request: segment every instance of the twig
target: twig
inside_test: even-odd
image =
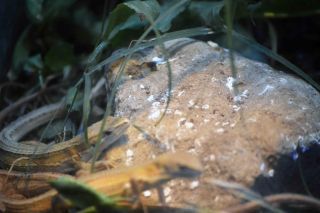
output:
[[[14,161],[10,167],[9,171],[8,169],[6,180],[5,178],[3,185],[4,184],[5,186],[9,178],[10,173],[12,172],[13,168],[16,164],[17,163],[22,160],[28,160],[31,158],[27,157],[21,157],[15,160]]]
[[[10,112],[14,111],[22,105],[32,100],[47,91],[50,90],[58,88],[62,85],[57,85],[42,89],[41,90],[36,92],[32,94],[21,98],[17,101],[3,109],[0,113],[0,124],[2,124],[2,123],[6,116],[7,116],[11,113]]]
[[[206,182],[211,184],[215,185],[224,189],[230,190],[230,192],[239,197],[241,197],[247,200],[252,200],[256,202],[260,206],[266,209],[271,212],[278,213],[284,213],[283,211],[274,207],[267,202],[262,196],[257,193],[238,183],[233,182],[229,182],[221,180],[214,179],[210,178],[211,179],[207,179]]]
[[[42,91],[42,90],[38,92],[37,92],[19,99],[19,100],[3,109],[0,113],[0,125],[4,119],[10,112],[15,110],[19,107],[25,103],[30,101],[39,95]]]
[[[95,85],[92,89],[90,96],[90,99],[92,99],[96,98],[99,94],[100,91],[105,84],[106,82],[107,81],[103,78],[101,78]]]
[[[0,85],[0,92],[1,92],[3,88],[11,86],[11,87],[15,87],[26,88],[27,86],[23,84],[19,83],[11,82],[6,82],[1,84]]]
[[[298,194],[290,193],[285,193],[281,194],[276,194],[264,197],[264,200],[269,203],[303,203],[307,205],[309,205],[320,211],[320,201],[317,199],[307,196]],[[253,200],[243,204],[240,204],[230,208],[222,210],[223,213],[234,213],[247,212],[251,212],[260,208],[261,208],[261,206],[259,202]]]

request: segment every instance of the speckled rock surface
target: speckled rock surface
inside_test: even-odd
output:
[[[206,180],[211,178],[240,183],[248,187],[254,186],[257,177],[271,178],[287,171],[275,170],[275,162],[282,154],[290,157],[290,153],[294,152],[299,142],[301,146],[308,146],[313,142],[319,141],[320,129],[320,97],[318,92],[305,82],[290,75],[274,70],[268,65],[246,59],[236,54],[237,80],[232,78],[227,50],[217,47],[213,47],[203,42],[186,39],[165,43],[171,55],[170,60],[172,71],[172,92],[167,113],[159,124],[154,126],[165,109],[168,98],[168,78],[166,64],[157,65],[159,70],[140,80],[130,80],[121,85],[118,91],[116,99],[116,115],[130,117],[133,123],[143,129],[144,134],[134,128],[128,130],[128,142],[124,145],[111,150],[110,157],[124,166],[144,161],[164,152],[186,151],[198,156],[205,168],[200,178],[190,181],[173,180],[164,187],[166,202],[173,206],[186,206],[186,202],[201,208],[220,209],[238,203],[239,199],[226,191],[209,184]],[[141,60],[150,60],[160,54],[156,48]],[[235,92],[235,86],[239,92]]]

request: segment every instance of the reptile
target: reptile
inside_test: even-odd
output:
[[[79,153],[83,153],[83,151],[88,149],[88,144],[85,144],[81,135],[60,143],[49,143],[49,145],[35,141],[30,141],[18,142],[22,137],[32,130],[46,123],[51,119],[61,117],[65,112],[65,108],[63,102],[60,102],[45,106],[31,112],[21,117],[4,128],[0,133],[0,155],[2,156],[0,159],[0,166],[4,168],[9,168],[14,162],[14,170],[24,170],[35,171],[39,170],[44,171],[51,171],[68,172],[73,169],[74,161],[70,160],[79,157]],[[136,60],[129,60],[125,70],[124,77],[132,76],[132,78],[140,77],[140,78],[155,70],[155,64],[152,62],[147,62],[141,63]],[[104,128],[105,132],[112,132],[119,128],[119,133],[128,127],[128,119],[124,118],[117,118],[109,117],[108,121]],[[91,125],[88,129],[88,140],[92,145],[96,142],[102,123],[101,121]],[[124,59],[120,59],[112,64],[110,73],[115,76],[118,74],[120,65]],[[108,144],[111,144],[117,140],[122,134],[114,134],[113,141],[107,140]],[[93,88],[90,97],[90,99],[97,95]],[[114,78],[109,76],[110,80]],[[86,159],[88,155],[86,151]]]
[[[55,180],[63,176],[66,177],[72,177],[71,175],[63,174],[64,173],[44,172],[28,173],[13,171],[9,172],[5,170],[0,170],[0,188],[1,194],[11,195],[15,195],[15,199],[35,196],[47,191],[50,189],[49,181]],[[0,201],[1,204],[1,198]],[[0,211],[1,213],[1,208]]]
[[[115,197],[122,196],[129,197],[135,195],[132,185],[133,181],[137,184],[140,192],[151,188],[159,186],[164,183],[175,178],[192,178],[198,176],[202,170],[202,165],[196,157],[190,154],[182,153],[167,153],[160,156],[154,160],[143,164],[125,168],[120,168],[103,171],[77,178],[78,180],[95,190],[108,196]],[[58,194],[56,190],[52,189],[42,194],[31,198],[21,200],[8,198],[0,195],[0,201],[5,207],[8,212],[45,212],[50,210],[52,201]]]
[[[38,141],[19,141],[22,137],[32,130],[46,123],[51,119],[61,117],[66,110],[62,102],[60,102],[42,107],[20,117],[20,118],[6,126],[0,133],[0,167],[7,168],[14,164],[14,169],[22,171],[48,171],[69,172],[74,170],[75,159],[80,158],[78,157],[88,158],[88,149],[97,141],[102,122],[100,121],[91,125],[88,129],[88,140],[90,144],[84,143],[84,137],[80,135],[74,137],[69,140],[58,143],[53,143],[45,144]],[[106,124],[103,130],[105,134],[112,134],[108,136],[113,140],[106,143],[111,144],[121,137],[123,132],[129,125],[128,119],[122,118],[108,117]]]

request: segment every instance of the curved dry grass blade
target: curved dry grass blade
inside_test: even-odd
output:
[[[235,64],[234,56],[233,43],[232,35],[233,31],[233,20],[235,8],[237,3],[230,0],[224,0],[225,7],[226,9],[225,18],[227,26],[227,43],[229,50],[229,61],[230,59],[232,77],[235,79],[237,79],[237,72]],[[235,96],[239,93],[238,92],[237,86],[234,86],[234,94]]]
[[[302,70],[298,67],[283,57],[265,47],[256,42],[252,40],[251,40],[245,36],[241,35],[241,34],[234,31],[233,32],[233,36],[234,34],[235,38],[246,44],[270,57],[274,59],[296,73],[299,76],[310,84],[316,89],[319,91],[320,91],[320,85],[317,83],[309,76]]]
[[[272,212],[280,213],[284,213],[283,211],[272,206],[267,202],[263,199],[263,197],[249,189],[237,183],[228,182],[220,180],[211,179],[207,179],[206,182],[219,187],[230,190],[235,195],[250,201],[254,201],[258,203],[261,206],[267,209]]]
[[[289,203],[298,204],[296,203],[302,204],[306,204],[310,206],[311,206],[319,211],[320,209],[320,202],[319,200],[312,197],[305,196],[305,195],[289,193],[285,193],[281,194],[277,194],[271,195],[264,197],[264,201],[265,200],[269,203]],[[259,203],[253,200],[246,203],[237,205],[226,209],[222,210],[222,212],[234,213],[247,212],[252,212],[257,210],[261,207]]]
[[[88,121],[90,113],[90,103],[91,85],[91,81],[90,77],[86,72],[84,75],[84,85],[85,83],[84,92],[83,109],[83,117],[82,122],[84,130],[84,135],[85,143],[88,144],[89,144],[88,137]]]
[[[88,69],[90,74],[91,74],[100,69],[104,66],[116,60],[125,56],[127,56],[142,49],[149,47],[154,46],[160,42],[163,42],[180,38],[185,37],[191,37],[201,35],[207,35],[212,33],[212,30],[208,28],[204,27],[196,27],[198,28],[194,28],[183,30],[167,33],[163,35],[159,38],[152,39],[145,43],[138,43],[133,47],[125,50],[121,50],[115,54],[102,61],[96,65],[91,67]],[[81,84],[83,80],[81,79],[77,82],[76,86],[77,85]]]

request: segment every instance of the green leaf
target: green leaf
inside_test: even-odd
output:
[[[102,53],[102,52],[108,45],[108,43],[104,41],[100,42],[102,43],[99,43],[88,57],[87,61],[85,62],[88,64],[92,64],[97,61],[98,56]]]
[[[130,16],[126,21],[116,26],[113,29],[110,33],[108,39],[110,39],[114,38],[117,34],[118,33],[123,30],[128,29],[136,29],[140,28],[142,29],[145,24],[138,18],[140,17],[133,15],[135,16]]]
[[[106,36],[107,42],[115,46],[122,44],[124,40],[127,41],[134,38],[133,36],[136,35],[137,29],[142,29],[149,24],[156,20],[159,15],[161,11],[167,10],[170,6],[174,5],[177,1],[165,4],[165,8],[161,8],[159,4],[156,0],[150,0],[146,1],[131,1],[120,4],[112,11],[108,19],[106,31]],[[164,32],[170,29],[171,25],[171,21],[180,13],[184,10],[189,0],[187,0],[175,10],[170,13],[160,22],[155,25],[160,31]]]
[[[27,0],[26,5],[28,15],[29,14],[30,18],[33,23],[39,23],[44,21],[45,20],[52,19],[58,16],[72,5],[76,0],[53,0],[55,1],[49,0]]]
[[[157,1],[153,0],[148,0],[150,1],[130,1],[124,4],[135,11],[136,13],[140,14],[140,17],[146,17],[146,18],[150,23],[154,22],[157,17],[158,17],[160,13],[162,13],[166,11],[178,2],[181,0],[167,1],[161,8]],[[190,1],[188,0],[187,0],[177,8],[177,9],[170,13],[164,18],[156,25],[156,28],[162,32],[166,32],[167,31],[171,28],[171,24],[172,20],[178,16],[179,14],[185,10]]]
[[[28,42],[29,42],[27,38],[29,33],[30,27],[29,25],[22,34],[18,40],[14,49],[13,55],[13,59],[12,63],[13,69],[9,74],[12,79],[15,79],[18,75],[21,70],[22,67],[27,60],[29,55],[29,47]]]
[[[195,17],[196,17],[202,21],[205,25],[210,26],[214,29],[219,28],[223,25],[223,19],[221,16],[221,12],[224,6],[224,2],[222,1],[216,1],[212,2],[206,1],[196,1],[191,2],[189,7],[188,9],[191,14]]]
[[[24,65],[23,69],[29,72],[34,72],[38,70],[42,70],[43,68],[43,62],[40,54],[38,54],[34,56],[28,58]]]
[[[108,19],[107,27],[106,31],[107,41],[109,41],[115,37],[120,31],[127,29],[135,29],[140,28],[142,29],[146,24],[146,22],[140,20],[138,15],[134,13],[135,12],[124,4],[119,4],[111,13]]]
[[[44,0],[27,0],[26,3],[27,12],[32,22],[37,23],[42,21],[43,19],[43,13],[42,15],[43,9],[43,4]]]
[[[91,206],[100,207],[104,207],[117,208],[116,203],[122,199],[118,198],[112,198],[96,191],[90,187],[88,185],[70,177],[61,177],[55,180],[50,181],[50,185],[56,189],[63,197],[72,203],[74,207],[80,208],[82,209],[87,208]]]
[[[43,7],[44,7],[43,15],[45,18],[46,19],[52,19],[58,16],[72,5],[77,0],[45,0]]]
[[[37,55],[30,57],[27,60],[24,64],[23,69],[28,72],[33,73],[37,73],[38,75],[39,82],[41,87],[45,86],[44,85],[43,74],[43,63],[42,58],[40,54],[37,54]]]
[[[70,87],[72,88],[68,89],[66,97],[66,105],[70,107],[71,105],[72,109],[71,107],[70,111],[80,111],[80,107],[82,106],[83,100],[83,93],[80,93],[77,87]]]
[[[75,87],[70,87],[72,88],[68,89],[66,96],[66,104],[69,105],[73,104],[73,102],[77,95],[77,88]]]
[[[86,72],[84,75],[84,85],[85,83],[84,92],[83,109],[83,117],[82,121],[84,130],[84,137],[86,144],[89,144],[88,137],[88,123],[90,112],[90,99],[91,85],[91,81],[90,77]]]
[[[50,70],[57,71],[62,71],[63,68],[68,65],[72,65],[75,60],[75,58],[72,45],[66,42],[61,41],[57,41],[57,42],[53,44],[45,56],[44,62],[46,67],[50,67]]]
[[[171,28],[171,24],[174,19],[181,13],[186,10],[186,9],[190,2],[191,1],[187,0],[175,10],[167,16],[159,23],[156,26],[156,28],[160,30],[162,32],[166,32]],[[178,2],[182,1],[180,0],[176,0],[172,1],[169,1],[161,7],[161,11],[160,12],[162,13],[166,11]]]
[[[124,4],[133,10],[137,13],[145,16],[150,20],[155,20],[159,14],[160,12],[160,6],[157,1],[153,0],[148,0],[150,1],[130,1]],[[144,18],[142,17],[141,17],[142,19]]]
[[[283,17],[289,17],[300,16],[313,15],[320,14],[320,4],[319,0],[310,0],[306,1],[300,0],[262,0],[257,3],[249,5],[248,6],[248,11],[246,15],[248,16],[259,17],[268,17],[272,18]]]
[[[75,43],[80,43],[94,45],[96,44],[96,40],[100,34],[101,33],[101,29],[102,21],[97,17],[96,16],[89,8],[84,5],[84,6],[81,7],[74,10],[72,15],[71,20],[75,25],[77,29],[75,30],[77,31],[71,31],[76,34],[75,39]]]

